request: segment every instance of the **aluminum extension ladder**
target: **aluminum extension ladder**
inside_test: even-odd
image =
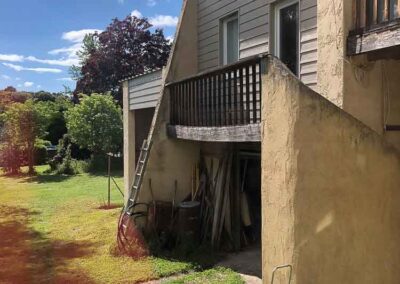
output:
[[[140,191],[141,186],[143,181],[143,177],[147,164],[148,160],[149,152],[151,148],[151,142],[148,142],[148,140],[144,140],[141,149],[139,158],[135,172],[133,183],[131,187],[130,193],[127,205],[124,212],[128,213],[135,205],[137,201]]]

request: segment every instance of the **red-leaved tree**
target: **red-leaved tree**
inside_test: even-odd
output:
[[[86,94],[111,92],[115,98],[120,99],[121,92],[120,87],[119,80],[131,76],[137,75],[149,70],[163,67],[166,63],[170,50],[170,43],[165,37],[162,30],[158,29],[152,31],[151,26],[147,19],[133,16],[129,16],[122,20],[114,19],[105,31],[87,36],[84,42],[84,51],[80,55],[82,67],[73,70],[78,80],[74,94],[84,93]]]

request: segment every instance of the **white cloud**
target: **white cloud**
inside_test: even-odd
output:
[[[24,82],[23,86],[24,84],[24,87],[30,87],[34,85],[34,83],[32,82],[26,81],[28,82]]]
[[[101,30],[95,29],[81,29],[83,30],[71,31],[63,33],[62,38],[62,39],[76,43],[81,43],[83,40],[85,36],[85,35],[97,32],[101,32]]]
[[[16,77],[15,79],[16,81],[20,81],[22,79],[20,77]]]
[[[68,77],[63,77],[65,78],[59,78],[55,80],[60,81],[66,81],[73,82],[74,80],[73,79]]]
[[[39,63],[51,65],[65,66],[67,67],[78,64],[79,62],[78,58],[74,58],[70,57],[69,58],[53,60],[54,59],[39,59],[33,56],[29,56],[25,58],[27,59],[26,60]]]
[[[62,71],[61,69],[51,68],[31,68],[25,67],[18,65],[7,63],[3,63],[3,65],[12,69],[19,72],[20,71],[30,71],[40,73],[61,73]]]
[[[39,89],[43,86],[40,85],[37,85],[36,88]]]
[[[157,4],[156,0],[147,0],[147,5],[151,7],[153,7]]]
[[[174,36],[170,35],[172,36],[167,36],[166,38],[171,44],[174,40]]]
[[[20,55],[14,54],[0,54],[0,61],[17,62],[22,62],[24,59],[24,57]]]
[[[156,15],[155,17],[151,17],[149,20],[150,23],[155,27],[174,27],[177,25],[178,21],[178,17],[176,17],[168,15]]]
[[[1,75],[2,78],[6,80],[10,80],[12,78],[10,76],[6,75]]]
[[[135,11],[134,9],[131,13],[131,16],[134,16],[138,18],[142,18],[143,16],[141,12],[135,9]]]
[[[18,84],[17,87],[20,88],[22,87],[22,84]]]
[[[77,57],[64,57],[60,59],[55,60],[53,59],[40,59],[33,56],[27,56],[27,57],[20,55],[13,54],[13,55],[0,54],[0,61],[15,62],[24,62],[29,61],[34,62],[51,65],[55,65],[68,67],[79,63],[79,61]],[[79,43],[79,47],[74,47],[73,51],[71,51],[71,54],[79,49],[81,45]]]

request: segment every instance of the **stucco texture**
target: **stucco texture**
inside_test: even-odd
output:
[[[400,225],[400,157],[398,152],[374,131],[324,98],[303,85],[295,78],[277,61],[269,59],[267,73],[263,75],[263,82],[268,82],[268,88],[263,88],[262,152],[263,256],[263,283],[270,283],[271,273],[275,266],[289,264],[293,266],[293,283],[400,283],[400,277]],[[287,281],[288,269],[277,271],[277,276]]]
[[[346,43],[349,32],[354,28],[353,1],[343,0],[319,0],[317,8],[318,14],[318,89],[320,94],[373,129],[378,133],[383,135],[395,146],[400,150],[400,133],[388,133],[384,131],[386,124],[400,124],[400,92],[400,60],[372,60],[366,54],[352,57],[346,56]]]

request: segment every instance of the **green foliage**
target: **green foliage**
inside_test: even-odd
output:
[[[37,139],[35,143],[34,158],[35,165],[43,165],[47,163],[48,158],[47,151],[47,147],[51,145],[51,144],[49,141],[41,139]]]
[[[71,156],[71,145],[68,145],[65,155],[65,156],[62,162],[58,167],[56,171],[57,174],[72,175],[74,175],[78,173],[78,168],[77,170],[76,164],[76,162],[74,166],[74,162]]]
[[[199,284],[205,283],[214,284],[224,283],[231,284],[241,284],[245,283],[239,274],[230,269],[219,267],[211,269],[186,275],[177,279],[164,282],[170,284],[182,284],[186,283]]]
[[[23,161],[26,160],[29,167],[29,172],[33,174],[34,168],[33,170],[35,151],[35,143],[38,138],[43,138],[46,134],[46,130],[50,122],[56,111],[53,107],[46,102],[35,103],[31,98],[24,103],[13,103],[6,107],[6,111],[0,115],[1,120],[3,125],[2,130],[1,141],[5,150],[5,156],[9,157],[6,160],[8,161],[5,166],[7,172],[11,173],[15,173],[19,172],[18,168],[23,165]],[[13,157],[14,155],[14,161],[11,161]]]
[[[114,152],[121,149],[122,139],[122,119],[121,108],[114,102],[113,98],[109,95],[92,94],[90,97],[86,96],[82,99],[80,104],[66,111],[67,130],[73,142],[79,145],[80,147],[89,149],[96,154],[104,154],[108,152]]]

